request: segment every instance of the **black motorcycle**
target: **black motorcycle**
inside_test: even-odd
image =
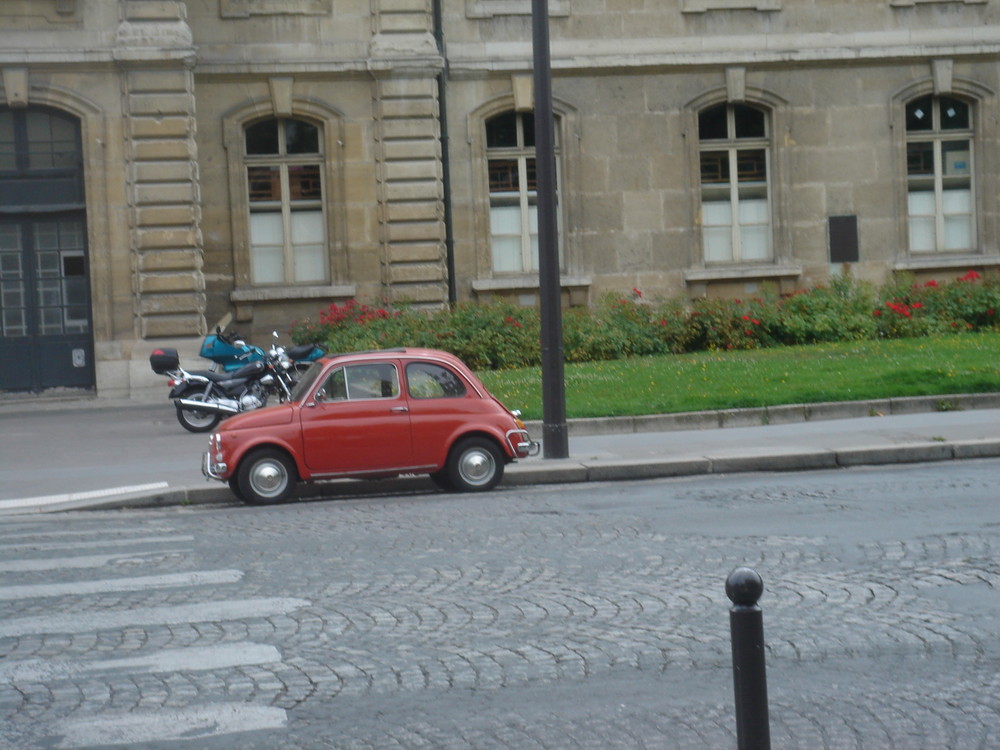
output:
[[[180,365],[176,348],[155,349],[150,356],[150,364],[155,373],[169,376],[171,389],[169,396],[174,402],[179,423],[190,432],[209,432],[225,417],[265,406],[270,395],[276,394],[281,402],[289,397],[295,380],[293,369],[288,366],[289,360],[276,350],[233,371],[218,371],[208,370],[186,371]]]

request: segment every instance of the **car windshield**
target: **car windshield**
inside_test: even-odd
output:
[[[323,364],[318,361],[312,363],[306,371],[302,375],[291,391],[290,398],[291,402],[298,402],[311,390],[319,376],[323,368]]]

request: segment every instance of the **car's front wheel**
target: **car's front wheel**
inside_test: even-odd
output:
[[[247,455],[240,464],[237,473],[237,485],[239,492],[235,494],[247,503],[256,505],[282,502],[289,497],[298,479],[296,467],[290,457],[282,451],[274,448],[262,448]]]
[[[493,488],[501,481],[504,469],[504,457],[498,445],[488,438],[472,437],[463,440],[456,444],[450,453],[446,469],[450,487],[457,491],[485,491]]]

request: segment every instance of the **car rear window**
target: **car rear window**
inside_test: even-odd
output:
[[[454,372],[440,365],[424,362],[407,363],[406,372],[408,391],[410,398],[417,399],[450,398],[464,397],[467,392],[465,384]]]

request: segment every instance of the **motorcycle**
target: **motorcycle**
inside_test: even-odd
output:
[[[188,371],[181,367],[176,349],[169,348],[155,349],[150,356],[150,365],[155,373],[169,376],[171,389],[168,397],[174,401],[177,418],[182,427],[192,432],[205,432],[213,430],[224,417],[266,406],[269,397],[276,396],[282,402],[289,397],[299,375],[298,368],[312,362],[307,357],[319,358],[324,351],[308,343],[287,351],[275,341],[267,353],[258,347],[251,347],[235,339],[222,341],[233,351],[218,351],[219,360],[214,360],[216,369]],[[243,358],[244,362],[237,362],[235,369],[225,370],[227,357]],[[202,353],[208,350],[203,343]],[[222,332],[217,330],[216,339]]]
[[[235,333],[226,333],[218,326],[215,333],[204,337],[199,355],[213,362],[212,370],[234,371],[250,362],[267,358],[264,350],[259,347],[248,344]],[[275,330],[269,355],[291,360],[293,369],[299,372],[304,371],[312,361],[319,359],[326,353],[324,349],[315,344],[310,343],[294,346],[288,349],[277,345],[278,334]]]

